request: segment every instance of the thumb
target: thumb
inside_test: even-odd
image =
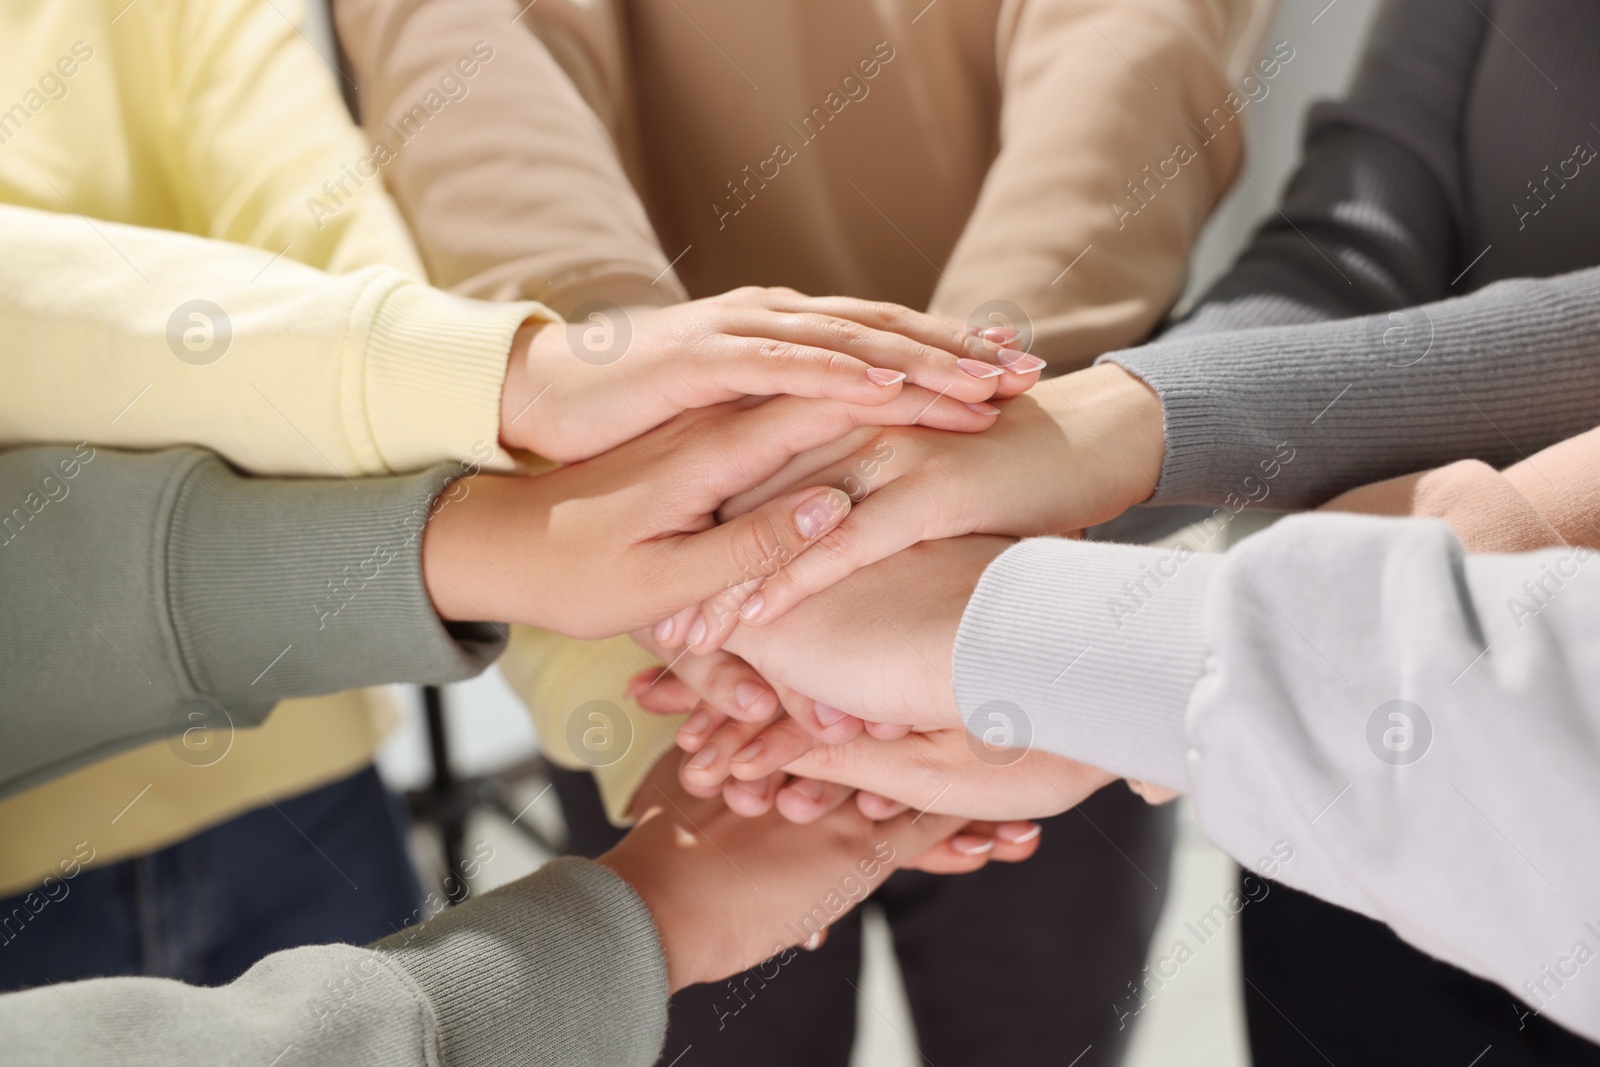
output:
[[[728,523],[670,541],[671,573],[682,577],[670,584],[676,608],[714,597],[721,610],[736,612],[742,600],[842,521],[851,509],[850,496],[834,488],[811,488],[783,495]]]

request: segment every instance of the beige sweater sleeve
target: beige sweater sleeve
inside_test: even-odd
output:
[[[1560,442],[1500,472],[1478,460],[1464,460],[1443,467],[1377,482],[1346,492],[1323,506],[1324,510],[1391,516],[1434,517],[1448,522],[1471,553],[1516,553],[1563,544],[1600,548],[1600,432],[1598,428]]]
[[[539,23],[548,40],[531,34],[515,0],[339,0],[333,5],[338,33],[361,83],[363,122],[371,138],[394,149],[383,177],[416,236],[430,279],[439,286],[484,299],[537,299],[566,316],[586,300],[601,298],[625,305],[660,305],[688,298],[669,268],[616,147],[630,144],[627,78],[620,21],[611,5],[542,0]],[[435,114],[427,108],[429,92],[449,102]],[[446,127],[418,135],[428,124]]]
[[[984,182],[980,197],[931,301],[932,312],[963,321],[1000,299],[1020,307],[1033,323],[1033,350],[1060,371],[1081,366],[1103,351],[1135,343],[1149,334],[1181,292],[1188,256],[1201,226],[1237,174],[1242,157],[1242,121],[1212,122],[1221,131],[1210,141],[1200,140],[1208,115],[1225,104],[1247,56],[1253,58],[1274,4],[1269,0],[1006,0],[996,41],[1002,82],[1000,151]],[[1132,219],[1114,209],[1147,174],[1171,159],[1178,144],[1193,146],[1195,159],[1178,167],[1178,178],[1152,183],[1150,201]]]

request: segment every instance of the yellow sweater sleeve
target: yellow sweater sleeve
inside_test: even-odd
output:
[[[285,259],[262,271],[269,257],[256,249],[162,231],[0,206],[7,255],[0,258],[0,328],[16,356],[0,361],[0,448],[31,441],[80,440],[133,448],[189,443],[210,448],[252,473],[327,475],[385,474],[470,455],[497,455],[500,386],[511,339],[522,320],[544,313],[537,303],[491,304],[447,295],[386,266],[333,276]]]
[[[1,130],[0,175],[0,330],[9,346],[0,366],[0,446],[47,440],[85,440],[133,448],[189,443],[211,448],[252,473],[326,475],[386,474],[468,456],[489,467],[511,466],[497,446],[501,386],[512,335],[526,318],[557,319],[538,302],[487,305],[421,285],[417,254],[379,177],[381,162],[345,112],[332,70],[295,25],[299,5],[227,1],[147,0],[135,6],[64,0],[58,4],[0,9],[0,59],[6,69],[49,72],[59,90]]]
[[[628,680],[641,670],[660,662],[625,636],[598,641],[580,641],[528,627],[512,627],[509,651],[498,661],[503,674],[530,710],[544,755],[559,766],[594,773],[608,818],[618,827],[631,823],[627,810],[635,791],[657,761],[674,747],[674,734],[685,717],[653,715],[622,695]]]

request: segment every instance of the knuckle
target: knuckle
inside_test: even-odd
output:
[[[859,324],[843,318],[828,316],[821,320],[824,334],[830,347],[845,350],[864,344],[866,340],[866,329]]]
[[[733,565],[745,579],[771,577],[789,561],[788,541],[776,518],[768,514],[757,513],[749,517],[745,529],[732,541]]]

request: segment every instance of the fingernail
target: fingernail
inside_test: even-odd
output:
[[[748,763],[753,761],[760,755],[764,748],[764,740],[758,739],[738,752],[733,758],[731,762],[736,763]]]
[[[827,527],[832,517],[833,510],[828,496],[819,496],[811,499],[800,505],[795,512],[795,523],[802,536],[810,540],[820,535]]]
[[[969,375],[981,379],[989,379],[1004,373],[1004,368],[977,360],[965,358],[957,359],[958,366]]]
[[[657,623],[652,632],[653,636],[658,643],[667,644],[672,640],[675,629],[675,617],[669,617]]]
[[[821,801],[823,794],[823,784],[817,780],[805,778],[799,778],[790,785],[791,790],[812,801]]]
[[[687,767],[697,770],[704,770],[709,768],[716,759],[716,747],[713,743],[706,746],[687,763]]]
[[[801,948],[808,951],[814,951],[821,945],[823,936],[820,931],[813,934],[802,943]]]
[[[814,708],[815,715],[821,725],[826,728],[842,720],[846,714],[838,709],[821,703],[815,703]]]
[[[976,336],[996,344],[1004,344],[1016,340],[1020,335],[1021,331],[1013,327],[991,327],[980,330]]]
[[[1042,369],[1046,366],[1046,361],[1036,356],[1015,350],[1009,349],[1002,349],[996,356],[1004,370],[1016,374],[1024,374],[1033,373]]]
[[[759,800],[766,801],[772,779],[768,776],[756,781],[737,781],[733,783],[733,787]]]
[[[764,605],[764,594],[757,592],[747,599],[740,609],[739,614],[741,618],[747,621],[753,620],[758,617]]]
[[[680,727],[680,731],[693,735],[697,735],[706,731],[710,724],[710,717],[708,712],[703,708],[695,711]]]
[[[1003,823],[995,829],[995,835],[1002,840],[1013,845],[1025,843],[1032,840],[1040,835],[1042,829],[1037,823],[1023,822]]]
[[[698,645],[706,637],[708,630],[707,624],[703,616],[698,616],[695,621],[690,630],[687,642],[691,645]]]
[[[866,377],[875,384],[886,387],[892,386],[904,381],[907,377],[906,373],[893,371],[885,368],[869,368],[866,373]]]
[[[735,698],[741,708],[749,709],[761,698],[771,692],[768,688],[758,683],[746,680],[737,685],[735,691]]]
[[[979,402],[965,403],[965,405],[969,410],[982,415],[990,416],[1000,414],[1001,410],[999,407],[987,403]]]
[[[950,839],[951,848],[959,854],[967,856],[979,855],[993,850],[995,846],[993,839],[979,837],[972,835],[956,835]]]

